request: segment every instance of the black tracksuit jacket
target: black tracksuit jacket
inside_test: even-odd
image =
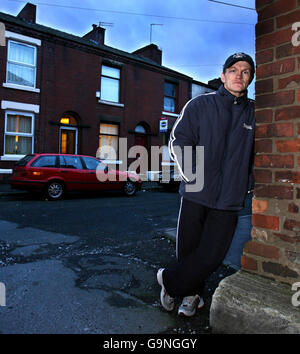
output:
[[[215,92],[198,96],[189,101],[185,106],[173,127],[169,143],[170,155],[178,165],[182,180],[180,187],[180,193],[184,198],[211,208],[225,210],[241,210],[247,191],[253,187],[253,149],[255,122],[254,115],[254,101],[244,96],[238,98],[226,90],[223,85]],[[202,190],[194,191],[186,191],[186,185],[196,183],[187,177],[184,170],[185,168],[184,153],[178,154],[178,147],[182,149],[186,146],[192,146],[193,154],[192,171],[196,173],[195,146],[204,146],[204,162],[200,165],[204,167],[204,182]]]

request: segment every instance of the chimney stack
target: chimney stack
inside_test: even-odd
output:
[[[104,45],[105,33],[105,28],[100,27],[95,24],[93,24],[92,27],[93,27],[92,31],[89,32],[82,37],[82,38],[96,42],[96,43]]]
[[[156,63],[160,65],[162,64],[162,52],[158,47],[158,46],[154,44],[150,44],[133,52],[133,54],[140,55],[138,56],[144,57],[150,59]]]
[[[27,3],[17,16],[19,18],[27,22],[32,23],[36,23],[36,5],[29,3]]]

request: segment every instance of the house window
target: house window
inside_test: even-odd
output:
[[[164,87],[164,111],[171,112],[175,112],[176,108],[176,95],[177,89],[176,84],[171,83],[169,82],[165,82]]]
[[[34,114],[13,112],[6,112],[5,121],[5,132],[4,147],[5,155],[22,155],[31,154],[33,151],[33,134]]]
[[[120,91],[120,69],[103,65],[102,67],[101,80],[101,85],[100,98],[101,100],[119,103]]]
[[[34,89],[36,82],[36,47],[26,44],[9,40],[8,43],[8,50],[7,73],[7,83],[9,83],[24,86],[33,87]]]
[[[137,125],[135,129],[135,133],[147,134],[146,133],[146,128],[145,130],[144,126],[140,125]]]
[[[118,158],[118,146],[119,130],[119,126],[114,124],[101,123],[100,125],[99,144],[100,155],[100,159],[117,160]]]

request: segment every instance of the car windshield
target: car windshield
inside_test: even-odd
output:
[[[27,155],[20,160],[15,163],[15,166],[24,166],[36,156],[34,155]]]

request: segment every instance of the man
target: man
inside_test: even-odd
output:
[[[172,311],[175,305],[174,298],[178,296],[184,298],[177,313],[189,316],[194,315],[197,309],[204,305],[202,295],[205,279],[209,277],[222,262],[230,245],[236,227],[238,211],[242,209],[244,200],[251,183],[252,157],[255,124],[254,119],[254,101],[247,98],[247,88],[253,79],[255,71],[254,62],[249,55],[242,53],[237,53],[230,56],[225,62],[221,76],[223,84],[216,92],[196,97],[189,101],[182,111],[173,128],[169,144],[170,154],[177,163],[182,179],[180,187],[181,203],[178,220],[176,249],[177,253],[177,263],[169,268],[161,268],[157,273],[157,280],[161,288],[160,298],[163,307],[168,311]],[[195,151],[198,146],[204,146],[204,155],[202,163],[204,167],[204,182],[201,187],[196,189],[199,163]],[[188,146],[193,148],[192,161],[187,161],[183,149]],[[185,171],[191,164],[192,172],[196,172],[196,178],[191,179]]]

